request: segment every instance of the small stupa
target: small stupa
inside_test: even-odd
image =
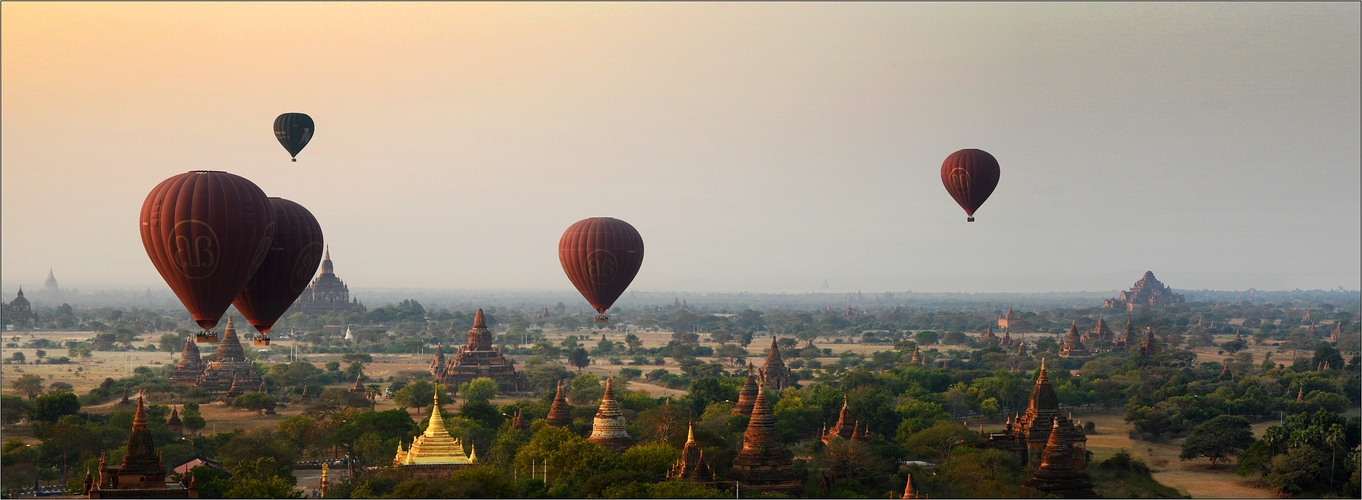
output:
[[[617,402],[614,398],[611,378],[607,378],[604,391],[598,411],[593,422],[593,429],[588,441],[599,444],[616,453],[622,453],[634,445],[634,440],[629,436],[625,427],[625,420]]]
[[[563,392],[563,382],[559,380],[557,386],[557,391],[555,395],[550,409],[546,418],[546,423],[551,426],[560,427],[564,427],[570,425],[573,420],[571,413],[571,408],[567,402]]]

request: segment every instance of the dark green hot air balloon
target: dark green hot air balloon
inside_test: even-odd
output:
[[[301,113],[286,113],[278,116],[274,122],[274,130],[276,137],[284,148],[288,151],[293,158],[292,161],[296,162],[296,156],[309,142],[315,131],[314,121],[308,115]]]

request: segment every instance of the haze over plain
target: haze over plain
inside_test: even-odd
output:
[[[19,285],[38,286],[52,267],[67,287],[165,286],[145,255],[134,222],[150,187],[166,177],[192,169],[226,170],[250,178],[268,194],[298,201],[318,216],[340,275],[354,286],[379,287],[571,290],[554,251],[563,228],[587,216],[614,216],[635,225],[648,247],[634,290],[814,292],[826,278],[837,291],[1066,291],[1123,289],[1149,269],[1176,289],[1362,288],[1362,199],[1359,4],[1295,4],[16,4],[0,4],[0,278],[7,294]],[[985,148],[1002,163],[1001,185],[971,225],[943,189],[937,174],[942,158],[960,148]],[[269,131],[274,115],[305,111],[318,121],[316,138],[292,164]]]

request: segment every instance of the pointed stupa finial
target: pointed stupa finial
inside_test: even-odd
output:
[[[139,392],[137,402],[137,409],[134,417],[133,428],[135,430],[142,430],[147,428],[148,420],[144,408],[143,396],[140,390]]]
[[[476,310],[473,327],[475,329],[486,329],[487,327],[485,318],[483,310],[480,308]]]
[[[693,419],[688,422],[688,432],[687,443],[695,443],[693,428]]]

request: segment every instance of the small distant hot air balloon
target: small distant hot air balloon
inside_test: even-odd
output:
[[[295,301],[308,285],[321,261],[324,248],[322,231],[316,219],[307,209],[292,201],[280,198],[269,198],[275,217],[275,232],[265,259],[233,302],[237,309],[259,333],[254,340],[255,345],[268,346],[270,341],[268,334],[272,326]]]
[[[202,329],[211,330],[266,257],[274,230],[274,211],[264,192],[249,180],[230,173],[214,171],[192,171],[163,180],[147,196],[140,214],[140,232],[144,247],[156,268]],[[217,336],[205,333],[200,340],[215,341]]]
[[[946,189],[967,214],[969,223],[974,221],[973,213],[980,207],[996,188],[1000,175],[999,163],[991,154],[979,149],[961,149],[947,157],[941,166],[941,177]]]
[[[288,151],[292,158],[292,161],[296,162],[296,156],[308,143],[315,133],[315,126],[313,121],[308,115],[301,113],[285,113],[278,116],[274,122],[274,130],[276,137],[284,148]]]
[[[579,221],[568,228],[561,237],[559,247],[560,262],[569,279],[599,314],[595,318],[595,322],[607,322],[608,318],[605,313],[626,289],[640,269],[644,254],[643,241],[637,230],[625,221],[606,217],[595,217]]]

